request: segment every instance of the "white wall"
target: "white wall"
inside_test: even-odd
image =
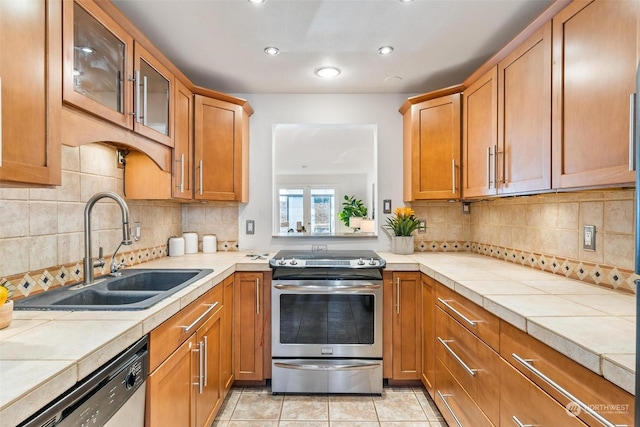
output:
[[[272,237],[272,179],[271,175],[272,125],[280,123],[363,124],[378,124],[378,194],[376,213],[379,225],[384,223],[385,216],[382,212],[382,199],[392,199],[393,208],[402,205],[402,117],[398,109],[407,98],[407,94],[235,94],[248,100],[255,112],[250,121],[250,202],[239,206],[239,250],[262,251],[284,249],[311,249],[311,244],[327,244],[329,249],[370,249],[384,251],[389,250],[389,240],[386,234],[379,228],[377,238],[354,239],[350,238]],[[255,220],[255,235],[245,235],[245,222],[250,219]]]

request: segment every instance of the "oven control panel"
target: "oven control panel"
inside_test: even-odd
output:
[[[282,257],[270,259],[270,267],[296,267],[300,268],[317,267],[331,268],[334,267],[359,268],[379,268],[384,266],[384,260],[371,257],[372,258],[362,258],[346,260],[326,259],[299,259],[295,257],[287,258]]]

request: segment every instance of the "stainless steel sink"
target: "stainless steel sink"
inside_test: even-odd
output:
[[[213,269],[199,269],[181,270],[169,269],[163,270],[153,269],[124,269],[121,276],[99,279],[93,284],[88,286],[80,285],[74,285],[58,288],[15,301],[14,310],[69,310],[73,311],[90,310],[142,310],[150,307],[210,273]]]

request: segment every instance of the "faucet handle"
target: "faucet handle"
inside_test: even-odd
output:
[[[102,267],[105,265],[105,261],[103,255],[103,247],[100,246],[99,248],[99,252],[98,259],[94,260],[93,263],[93,267]]]

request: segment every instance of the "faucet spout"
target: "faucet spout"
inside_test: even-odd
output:
[[[114,192],[100,192],[91,197],[86,204],[84,212],[84,232],[85,256],[83,260],[84,272],[84,278],[83,283],[86,285],[93,283],[94,279],[94,267],[105,265],[103,259],[94,261],[92,257],[91,244],[91,212],[94,206],[100,199],[109,198],[117,202],[121,208],[122,214],[123,239],[121,244],[126,245],[132,245],[131,234],[129,224],[129,210],[127,205],[123,198]]]

